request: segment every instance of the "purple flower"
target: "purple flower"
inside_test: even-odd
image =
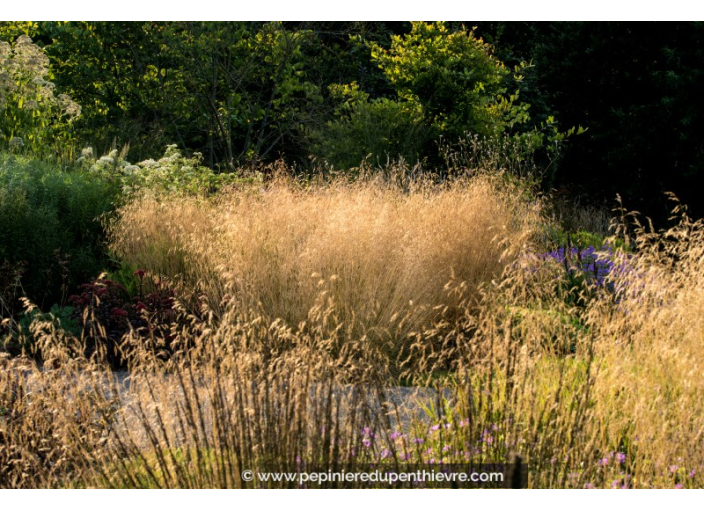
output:
[[[582,276],[588,281],[594,283],[598,286],[604,286],[607,276],[611,273],[614,268],[613,255],[613,249],[609,246],[604,246],[598,251],[592,246],[583,249],[575,247],[567,249],[562,247],[541,256],[546,260],[553,260],[563,266],[570,278]]]
[[[617,452],[619,453],[616,453],[616,459],[619,464],[621,464],[625,463],[626,458],[626,454],[621,452]]]

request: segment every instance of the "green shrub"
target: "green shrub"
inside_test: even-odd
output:
[[[40,307],[65,300],[67,292],[99,273],[107,262],[103,242],[103,229],[99,218],[110,211],[118,190],[114,185],[97,176],[77,171],[65,171],[55,165],[28,158],[0,154],[0,263],[22,268],[21,284],[25,294]]]
[[[372,59],[384,73],[397,92],[399,101],[422,114],[423,118],[439,133],[453,140],[467,132],[488,136],[497,134],[514,125],[528,121],[528,105],[518,102],[518,91],[511,95],[508,89],[512,73],[502,62],[493,55],[491,46],[474,36],[473,32],[464,30],[452,31],[445,23],[412,22],[412,31],[402,36],[391,36],[391,47],[387,49],[377,44],[370,44]],[[514,81],[522,80],[518,67]]]
[[[340,108],[336,119],[328,123],[323,130],[315,134],[316,142],[313,152],[337,169],[348,169],[358,166],[365,158],[373,165],[383,166],[390,160],[402,158],[411,165],[418,163],[432,139],[430,131],[419,114],[398,102],[383,98],[370,101],[367,95],[358,91],[356,85],[334,88],[332,91],[348,97]]]
[[[335,111],[335,119],[312,135],[317,139],[313,152],[337,168],[352,168],[370,154],[372,165],[401,158],[412,164],[423,161],[430,167],[442,167],[443,162],[451,168],[480,168],[487,163],[523,175],[537,177],[534,159],[537,153],[543,177],[552,177],[554,162],[558,160],[564,141],[570,136],[582,133],[584,129],[573,127],[561,133],[554,117],[549,116],[541,122],[531,122],[530,105],[519,98],[520,84],[529,65],[524,62],[510,70],[494,54],[491,46],[466,29],[452,30],[444,23],[411,22],[411,32],[401,36],[392,36],[389,49],[373,42],[367,44],[372,58],[395,93],[395,97],[371,97],[355,83],[330,85],[331,98],[340,100],[341,106]]]

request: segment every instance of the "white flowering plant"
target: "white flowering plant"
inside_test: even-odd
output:
[[[115,148],[107,155],[95,159],[93,148],[85,148],[77,162],[91,173],[100,175],[103,179],[115,182],[121,187],[123,195],[128,198],[143,190],[149,190],[159,193],[180,193],[192,195],[207,195],[227,185],[241,184],[262,178],[261,175],[250,178],[244,178],[238,174],[230,173],[215,173],[209,168],[203,165],[201,153],[195,153],[190,157],[184,156],[176,145],[168,145],[162,158],[157,160],[149,159],[133,164],[126,160],[125,150],[120,154]]]
[[[9,149],[14,152],[27,151],[35,154],[45,152],[49,149],[56,149],[57,143],[65,147],[71,136],[71,126],[81,113],[81,107],[66,94],[57,94],[55,85],[50,79],[49,59],[44,50],[33,43],[30,37],[22,35],[12,44],[0,40],[0,149]]]

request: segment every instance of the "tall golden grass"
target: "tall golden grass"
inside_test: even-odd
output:
[[[424,180],[400,184],[389,179],[369,178],[350,182],[339,179],[322,184],[304,185],[282,177],[260,191],[226,193],[211,201],[189,198],[163,200],[149,195],[126,206],[112,228],[113,250],[132,265],[172,277],[184,277],[186,287],[203,291],[214,306],[232,292],[245,309],[255,308],[270,319],[281,319],[293,328],[306,319],[307,312],[316,303],[322,284],[339,305],[339,314],[369,331],[391,327],[395,320],[406,317],[397,334],[402,336],[432,321],[433,307],[446,304],[445,284],[452,278],[465,282],[475,294],[479,285],[497,275],[523,244],[527,243],[540,225],[540,207],[525,198],[525,189],[503,177],[486,174],[439,185]]]
[[[367,182],[302,188],[277,182],[262,192],[223,195],[217,202],[147,197],[125,209],[115,229],[114,246],[134,264],[168,274],[209,295],[212,308],[193,316],[179,303],[182,319],[172,325],[174,353],[166,359],[153,347],[166,339],[144,343],[136,333],[125,336],[122,347],[130,367],[128,386],[109,371],[98,355],[85,359],[78,339],[67,338],[54,322],[38,319],[33,326],[43,364],[24,359],[0,359],[0,487],[246,487],[266,485],[241,480],[243,470],[294,471],[304,464],[325,471],[364,469],[372,462],[394,466],[410,462],[505,462],[517,456],[525,461],[528,487],[701,487],[702,477],[704,296],[700,283],[704,262],[704,223],[681,216],[671,230],[656,233],[637,225],[627,235],[631,250],[615,250],[613,271],[604,287],[582,284],[584,299],[574,300],[561,267],[536,255],[523,243],[537,225],[535,208],[487,177],[433,188],[426,184],[407,190]],[[391,358],[379,339],[396,335],[407,320],[403,357]],[[421,387],[418,397],[399,402],[396,385],[402,379]],[[266,486],[299,486],[283,482]]]

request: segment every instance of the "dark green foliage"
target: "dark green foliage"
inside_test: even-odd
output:
[[[208,166],[230,169],[239,164],[278,157],[283,147],[299,144],[303,127],[313,121],[321,99],[317,87],[307,80],[301,51],[302,45],[316,36],[307,30],[285,30],[280,23],[216,22],[151,22],[129,23],[85,22],[45,22],[37,30],[51,39],[46,51],[53,58],[58,80],[85,109],[79,128],[85,141],[103,153],[114,143],[131,145],[130,159],[137,160],[156,156],[166,144],[173,142],[204,154]]]
[[[58,330],[62,330],[68,334],[76,337],[80,336],[80,327],[76,318],[74,308],[70,306],[61,306],[54,304],[48,312],[44,313],[37,308],[33,308],[20,314],[16,329],[12,333],[4,344],[0,346],[0,349],[15,355],[23,353],[27,354],[31,354],[35,346],[33,338],[32,323],[38,321],[46,323],[50,323]]]
[[[132,275],[137,291],[132,295],[125,286],[102,275],[91,282],[80,285],[77,294],[70,296],[69,301],[75,307],[70,317],[85,340],[86,356],[101,350],[106,356],[107,361],[114,366],[121,366],[124,362],[120,344],[124,336],[132,332],[145,341],[152,340],[156,337],[163,338],[164,342],[154,345],[154,349],[164,355],[169,355],[169,343],[174,337],[169,327],[177,318],[177,312],[174,307],[175,301],[175,291],[165,283],[153,277],[143,270],[136,270]]]
[[[330,84],[356,82],[361,91],[373,97],[393,98],[396,92],[373,60],[366,43],[375,43],[387,48],[392,35],[402,33],[410,29],[410,22],[387,23],[383,22],[304,22],[284,25],[290,29],[304,29],[315,36],[303,41],[301,48],[306,76],[310,82],[316,84],[325,96]]]
[[[95,176],[79,172],[64,171],[56,166],[35,160],[0,154],[0,262],[21,268],[21,286],[28,297],[42,307],[63,302],[69,289],[100,272],[107,261],[104,251],[101,217],[112,210],[112,202],[118,192],[115,187]]]
[[[430,129],[419,116],[399,103],[385,98],[370,101],[365,100],[353,100],[346,103],[343,107],[339,118],[330,122],[315,135],[317,143],[313,150],[318,155],[326,160],[334,167],[340,169],[348,169],[359,166],[362,161],[369,157],[369,163],[375,166],[382,166],[390,160],[401,158],[412,165],[421,161],[432,140]]]
[[[661,224],[669,216],[669,206],[663,192],[672,191],[699,216],[704,213],[700,190],[704,184],[704,143],[699,133],[704,131],[704,97],[701,93],[704,86],[704,24],[696,22],[658,23],[627,23],[623,22],[593,23],[579,22],[557,23],[489,22],[478,24],[477,33],[496,46],[497,55],[509,65],[524,59],[534,66],[521,85],[521,96],[531,104],[531,114],[541,121],[547,115],[555,114],[564,126],[581,125],[589,129],[586,134],[572,140],[559,165],[544,184],[546,188],[557,186],[598,203],[612,204],[617,192],[623,197],[628,207],[645,213]]]
[[[566,125],[581,124],[589,128],[585,135],[574,140],[560,167],[555,184],[579,186],[590,194],[613,200],[617,192],[623,196],[627,205],[662,220],[668,216],[669,208],[663,193],[672,190],[686,203],[695,206],[698,215],[703,212],[700,190],[704,184],[704,141],[700,134],[704,129],[704,70],[702,66],[704,54],[704,23],[558,23],[540,29],[535,48],[535,62],[540,79],[558,116]]]
[[[186,117],[193,104],[182,100],[177,75],[170,69],[174,57],[161,34],[165,27],[156,23],[90,22],[42,22],[37,25],[35,38],[46,41],[47,53],[51,58],[57,84],[72,95],[83,107],[82,116],[76,126],[83,144],[93,146],[101,154],[109,152],[114,144],[130,144],[136,160],[156,155],[168,143],[181,140],[177,135],[185,124],[177,120],[179,115]]]

